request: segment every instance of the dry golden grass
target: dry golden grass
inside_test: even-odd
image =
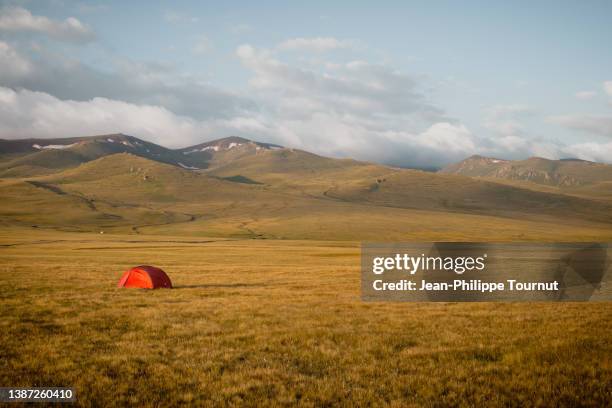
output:
[[[360,301],[359,244],[346,242],[233,240],[124,235],[73,234],[40,231],[10,230],[0,233],[0,357],[0,386],[74,386],[78,405],[87,406],[265,405],[344,406],[380,405],[409,406],[605,406],[612,399],[612,309],[609,303],[499,303],[368,303]],[[114,288],[123,270],[145,262],[165,268],[177,289],[150,291]]]
[[[7,228],[53,229],[69,231],[124,233],[135,232],[154,235],[311,240],[391,241],[414,240],[439,241],[479,241],[493,239],[499,241],[608,241],[612,239],[612,203],[604,200],[580,198],[554,192],[535,191],[453,175],[394,169],[348,161],[317,158],[305,153],[272,150],[268,155],[257,155],[223,167],[226,173],[200,174],[127,154],[111,155],[53,175],[27,179],[0,179],[0,226]],[[221,180],[218,176],[245,177],[265,184],[248,184]]]

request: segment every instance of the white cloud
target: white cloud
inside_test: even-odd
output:
[[[85,101],[61,100],[45,93],[22,90],[16,91],[0,86],[0,137],[21,138],[36,136],[41,137],[76,136],[121,132],[140,136],[148,140],[166,145],[188,143],[199,139],[204,127],[201,123],[189,118],[178,116],[162,107],[149,105],[139,105],[103,98],[95,98]]]
[[[459,156],[463,156],[470,155],[478,149],[476,139],[468,129],[462,124],[457,125],[445,122],[441,122],[434,124],[425,131],[419,135],[422,145],[434,151],[453,153]]]
[[[329,64],[324,62],[319,66],[330,69],[334,73],[306,69],[281,61],[269,50],[255,48],[244,44],[237,49],[236,54],[245,66],[254,72],[250,82],[253,95],[257,95],[268,116],[267,130],[278,143],[297,147],[327,155],[351,157],[400,165],[408,164],[431,167],[462,159],[479,149],[479,139],[464,125],[446,116],[443,111],[430,102],[424,92],[425,87],[421,80],[385,65],[369,63],[363,60]]]
[[[546,121],[565,127],[565,128],[608,137],[612,137],[612,114],[607,113],[601,114],[591,114],[577,113],[575,114],[570,114],[551,116],[547,117]],[[601,157],[597,150],[597,145],[601,147],[600,153],[603,152],[609,153],[610,144],[604,145],[594,142],[573,145],[574,150],[581,153],[585,157],[590,160],[589,157]],[[602,85],[604,92],[612,98],[612,81],[604,81]],[[609,162],[611,156],[607,156],[605,161]]]
[[[198,77],[188,76],[176,71],[172,66],[150,63],[141,63],[123,59],[114,60],[114,69],[104,72],[59,54],[39,53],[35,59],[26,55],[23,51],[19,53],[15,48],[6,43],[0,43],[0,62],[5,62],[0,70],[0,86],[27,89],[47,93],[60,99],[84,101],[99,97],[139,104],[162,106],[180,115],[189,116],[199,119],[232,117],[239,112],[253,107],[253,103],[249,98],[211,86]],[[4,66],[13,68],[4,70]]]
[[[344,41],[331,37],[317,37],[315,38],[297,38],[289,39],[281,43],[277,47],[278,50],[287,51],[300,51],[323,52],[340,49],[352,48],[354,44],[350,41]]]
[[[579,158],[585,160],[596,161],[600,162],[611,163],[612,153],[612,142],[604,143],[588,142],[586,143],[572,144],[561,149],[565,157],[570,157]]]
[[[594,91],[580,91],[575,94],[576,98],[582,100],[588,100],[593,98],[598,94]]]
[[[26,32],[41,33],[60,40],[80,42],[92,40],[94,36],[92,30],[87,26],[74,17],[69,17],[62,21],[56,21],[44,16],[33,16],[29,10],[19,7],[4,7],[0,9],[0,31],[11,32]]]
[[[26,59],[16,52],[16,50],[7,43],[0,40],[0,65],[2,68],[2,73],[0,76],[9,78],[16,80],[28,76],[32,71],[32,64]]]
[[[535,113],[534,109],[527,105],[517,104],[512,104],[510,105],[496,105],[485,110],[485,118],[482,124],[484,128],[491,130],[496,134],[504,137],[521,136],[525,134],[523,123],[522,121]]]
[[[0,138],[77,136],[121,132],[141,137],[166,146],[179,147],[197,143],[203,140],[230,135],[240,135],[258,140],[269,141],[333,156],[353,157],[399,165],[437,166],[462,159],[476,153],[493,156],[525,157],[529,154],[552,158],[575,157],[591,160],[609,161],[612,153],[612,143],[605,144],[589,143],[566,146],[559,146],[534,142],[515,136],[502,137],[493,141],[477,137],[465,125],[447,122],[435,122],[420,131],[406,131],[400,122],[387,127],[384,118],[379,121],[372,117],[359,120],[350,115],[341,114],[325,109],[325,105],[311,114],[307,120],[286,115],[278,108],[272,115],[251,111],[228,118],[211,118],[200,120],[176,114],[164,107],[146,104],[137,104],[100,97],[84,101],[62,100],[45,93],[26,90],[17,91],[0,86]],[[268,101],[267,109],[275,108],[274,102]]]
[[[574,114],[563,115],[548,117],[547,120],[552,123],[555,123],[567,128],[605,136],[612,137],[612,115]]]
[[[612,97],[612,81],[605,81],[603,84],[604,91],[606,92],[608,96]]]
[[[254,72],[249,84],[260,93],[268,97],[274,97],[285,112],[302,117],[318,110],[325,112],[332,111],[339,114],[363,117],[377,117],[377,121],[386,116],[387,121],[400,118],[416,122],[421,121],[428,125],[435,121],[447,120],[441,110],[431,104],[419,89],[419,83],[412,77],[384,65],[371,64],[361,61],[348,63],[340,69],[335,69],[333,74],[296,67],[276,59],[270,51],[256,49],[249,45],[241,45],[236,52],[242,63]]]
[[[372,63],[366,60],[344,61],[327,61],[322,58],[308,69],[277,49],[259,49],[245,44],[236,49],[236,56],[251,75],[248,88],[240,92],[231,92],[211,86],[200,78],[181,74],[170,66],[122,60],[115,62],[114,69],[104,72],[59,55],[40,53],[34,58],[4,42],[0,44],[0,138],[73,136],[118,132],[128,133],[168,146],[185,146],[214,138],[235,135],[295,147],[325,155],[357,158],[397,165],[438,166],[476,154],[512,158],[536,155],[553,158],[572,156],[592,160],[610,160],[603,155],[611,150],[607,144],[588,143],[566,146],[529,139],[525,134],[523,121],[535,112],[527,105],[498,105],[487,110],[485,124],[496,133],[494,138],[473,133],[466,125],[449,116],[427,97],[432,84],[421,77],[401,72],[388,65]]]

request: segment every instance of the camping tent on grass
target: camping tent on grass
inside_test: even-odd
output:
[[[167,274],[161,269],[147,265],[142,265],[130,269],[123,274],[117,286],[119,287],[132,288],[146,288],[150,289],[163,288],[172,288],[172,284]]]

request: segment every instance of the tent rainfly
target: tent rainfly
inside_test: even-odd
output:
[[[148,289],[167,288],[172,288],[172,284],[170,279],[166,273],[162,269],[147,265],[142,265],[130,269],[123,274],[117,286],[119,287],[132,288],[144,288]]]

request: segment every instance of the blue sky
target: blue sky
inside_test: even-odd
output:
[[[551,158],[572,157],[612,162],[612,55],[610,51],[612,3],[607,1],[472,2],[292,2],[92,2],[55,0],[0,2],[0,74],[0,138],[54,137],[123,131],[173,148],[233,134],[340,157],[346,156],[398,165],[437,166],[475,154],[515,159],[537,155]]]

